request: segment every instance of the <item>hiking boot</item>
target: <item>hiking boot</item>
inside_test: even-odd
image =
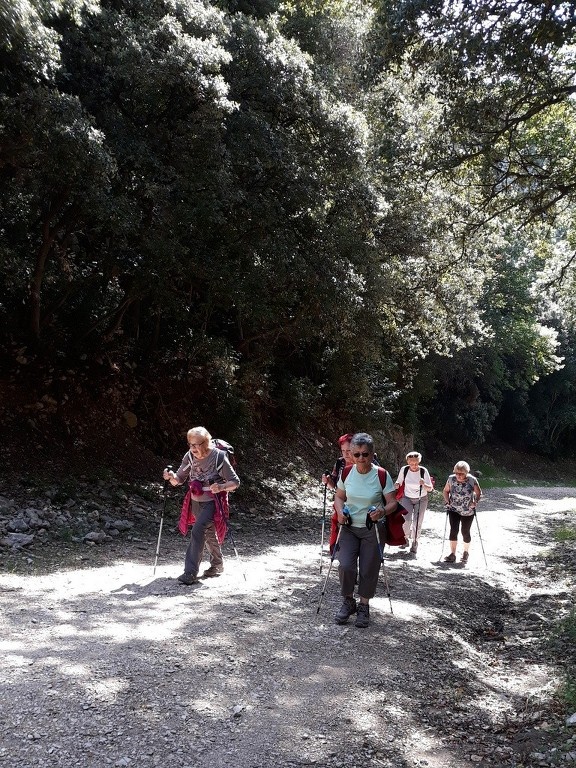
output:
[[[444,562],[448,563],[452,563],[456,562],[456,557],[455,553],[450,553],[449,555],[444,558]]]
[[[216,577],[220,576],[223,572],[223,567],[211,566],[203,572],[201,578],[209,578]]]
[[[461,558],[461,563],[465,564],[468,562],[469,554],[467,551],[464,551]]]
[[[417,553],[418,545],[418,541],[416,540],[414,540],[412,544],[410,549],[410,553],[415,554]]]
[[[369,605],[366,603],[359,603],[357,607],[357,615],[355,623],[355,626],[359,628],[367,628],[369,625]]]
[[[344,601],[340,609],[336,615],[335,620],[337,624],[343,624],[347,623],[348,619],[352,615],[357,612],[357,607],[356,600],[352,597],[345,597]]]
[[[185,572],[177,578],[179,582],[185,585],[191,585],[199,583],[199,579],[194,574]]]

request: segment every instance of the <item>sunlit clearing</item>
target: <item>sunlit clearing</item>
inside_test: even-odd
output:
[[[51,574],[49,580],[42,574],[36,576],[32,575],[27,576],[26,593],[33,595],[45,595],[49,598],[52,593],[59,596],[64,592],[68,598],[77,597],[83,595],[109,591],[118,588],[128,582],[132,585],[146,585],[153,579],[151,566],[136,564],[128,561],[98,568],[87,568],[62,571]],[[16,574],[3,574],[0,578],[0,584],[9,587],[15,584],[20,584],[21,577]]]
[[[62,664],[59,662],[59,667],[60,672],[71,677],[78,678],[91,678],[91,670],[87,667],[82,665],[76,664]]]
[[[574,502],[574,497],[565,497],[561,499],[546,499],[545,503],[546,509],[549,513],[560,512],[572,509]],[[537,507],[542,505],[542,499],[535,498],[530,496],[526,496],[521,494],[509,494],[519,500],[528,502],[525,507],[528,508]]]
[[[92,681],[86,687],[92,692],[95,697],[104,702],[111,703],[125,690],[129,687],[128,681],[118,678],[108,678],[104,680]]]
[[[21,649],[23,643],[18,643],[14,641],[0,641],[0,651],[8,652],[11,651],[17,651]]]
[[[148,641],[152,641],[165,640],[173,636],[176,631],[180,628],[182,621],[167,622],[163,620],[161,623],[152,621],[139,623],[139,624],[115,622],[104,622],[90,631],[90,636],[98,636],[110,639],[119,643],[140,639]]]

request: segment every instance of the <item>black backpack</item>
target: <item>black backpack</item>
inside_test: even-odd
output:
[[[407,473],[409,470],[409,466],[405,466],[403,472],[402,486],[403,485],[404,485]],[[434,490],[436,480],[434,476],[430,475],[431,480],[431,484]],[[424,468],[420,467],[420,477],[423,481],[424,477]]]

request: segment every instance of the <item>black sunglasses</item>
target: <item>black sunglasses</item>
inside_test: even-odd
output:
[[[370,456],[370,452],[356,452],[358,453],[353,453],[353,456],[356,458],[362,457],[366,458],[366,457]]]

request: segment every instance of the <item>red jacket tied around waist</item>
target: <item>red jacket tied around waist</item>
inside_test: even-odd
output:
[[[200,496],[206,493],[203,489],[201,484],[197,479],[191,482],[183,501],[178,527],[179,532],[184,536],[188,533],[188,528],[194,524],[196,518],[193,512],[193,505],[194,497]],[[228,492],[224,491],[215,494],[209,493],[214,499],[215,504],[214,521],[215,531],[218,543],[222,544],[225,538],[228,526],[229,510]]]

